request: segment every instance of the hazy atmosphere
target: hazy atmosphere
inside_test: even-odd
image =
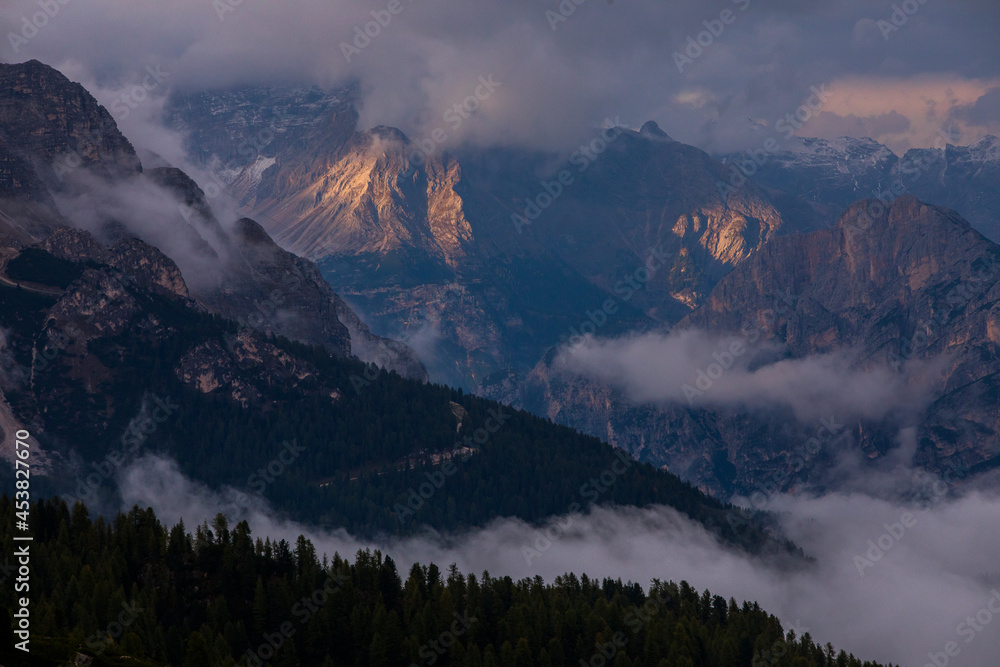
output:
[[[454,665],[476,667],[992,667],[1000,648],[1000,3],[983,0],[712,1],[534,0],[459,2],[308,0],[6,0],[0,8],[0,573],[0,665],[186,667]]]
[[[815,87],[825,92],[804,136],[870,136],[897,151],[932,146],[940,128],[957,124],[967,145],[988,133],[1000,134],[1000,46],[994,38],[1000,7],[988,0],[808,3],[785,1],[627,3],[614,1],[428,3],[400,0],[400,12],[371,39],[362,30],[386,4],[301,0],[292,11],[287,5],[263,0],[181,0],[165,5],[98,0],[58,3],[58,13],[33,32],[23,21],[41,10],[37,0],[9,0],[0,11],[0,27],[7,38],[1,53],[5,63],[37,58],[86,83],[117,93],[141,82],[150,65],[169,74],[165,86],[188,89],[254,85],[360,85],[363,103],[361,126],[392,125],[415,137],[438,126],[445,111],[474,92],[479,78],[491,76],[503,86],[452,139],[478,143],[567,149],[586,129],[618,115],[630,127],[653,119],[673,137],[715,153],[757,148],[777,123],[807,102]]]

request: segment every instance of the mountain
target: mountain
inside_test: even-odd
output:
[[[185,276],[183,291],[202,308],[263,331],[326,347],[336,355],[363,354],[365,360],[387,365],[409,376],[426,379],[426,371],[412,352],[399,343],[375,336],[323,280],[314,264],[280,249],[256,223],[246,218],[226,229],[216,218],[202,189],[183,171],[167,166],[144,169],[133,147],[119,131],[112,117],[85,89],[44,64],[32,60],[21,65],[0,65],[0,146],[12,168],[8,175],[0,174],[0,197],[15,248],[40,242],[61,227],[73,225],[87,229],[94,236],[85,243],[58,246],[56,254],[67,259],[105,261],[103,250],[138,237],[166,252]]]
[[[942,148],[910,149],[901,160],[897,173],[906,190],[922,199],[935,202],[958,211],[979,231],[995,242],[1000,243],[1000,154],[1000,138],[987,136],[970,146],[956,146],[949,143]]]
[[[723,199],[716,187],[727,168],[701,151],[674,141],[652,122],[636,131],[610,125],[579,150],[564,156],[516,149],[426,149],[433,139],[411,139],[395,128],[358,129],[353,91],[254,89],[175,95],[166,114],[171,125],[187,133],[191,157],[215,168],[228,187],[279,243],[318,262],[328,280],[382,333],[401,337],[419,350],[435,379],[503,398],[550,346],[582,329],[600,325],[602,332],[622,332],[677,321],[703,300],[718,279],[786,226],[764,192],[749,184]]]
[[[313,263],[279,248],[257,222],[244,218],[228,224],[217,218],[204,193],[183,171],[169,167],[144,169],[101,106],[73,104],[81,89],[53,70],[31,63],[0,70],[0,92],[21,85],[27,70],[40,113],[17,128],[31,139],[22,147],[0,117],[2,139],[45,186],[48,198],[12,189],[2,193],[12,235],[0,243],[0,415],[6,456],[13,457],[14,433],[27,428],[35,438],[33,488],[36,494],[67,493],[99,510],[119,505],[116,483],[133,463],[159,479],[164,457],[175,462],[180,472],[222,493],[239,492],[229,511],[237,515],[249,508],[247,491],[264,492],[276,511],[325,528],[343,527],[363,535],[422,531],[426,525],[444,531],[484,525],[500,516],[540,521],[553,515],[584,511],[593,504],[674,507],[736,545],[758,552],[786,552],[793,548],[769,536],[757,523],[732,522],[734,508],[707,497],[672,475],[637,462],[596,439],[493,402],[426,382],[407,347],[371,336],[359,343],[412,371],[409,378],[358,359],[360,320],[339,300]],[[47,168],[80,145],[62,128],[98,126],[104,135],[92,137],[93,146],[117,146],[119,151],[90,150],[94,164],[78,165],[61,180],[50,181]],[[22,223],[21,203],[48,215],[44,229]]]
[[[72,82],[47,65],[33,60],[19,65],[0,64],[0,76],[4,94],[0,100],[0,116],[3,120],[5,146],[41,172],[35,182],[42,181],[50,184],[59,180],[63,172],[77,162],[103,177],[125,177],[140,173],[142,167],[130,142],[119,132],[112,117],[80,84]],[[18,187],[5,176],[4,185]],[[57,157],[73,159],[60,162]]]
[[[358,130],[351,89],[329,93],[258,88],[177,97],[171,102],[170,123],[189,133],[191,153],[206,164],[231,160],[220,172],[249,209],[260,210],[268,230],[281,242],[315,257],[326,275],[381,331],[401,334],[421,353],[433,376],[519,406],[597,436],[659,466],[667,466],[705,490],[724,495],[753,489],[775,474],[789,487],[788,452],[814,435],[817,424],[804,424],[785,411],[762,419],[745,410],[634,404],[619,386],[554,369],[555,347],[588,332],[604,338],[644,332],[663,335],[700,326],[713,334],[739,332],[739,322],[702,321],[724,284],[728,290],[748,279],[740,269],[762,253],[809,240],[808,257],[843,257],[844,249],[820,238],[843,221],[842,215],[858,198],[878,194],[894,205],[908,189],[925,189],[937,203],[946,191],[963,194],[962,202],[981,202],[975,227],[988,232],[992,222],[986,185],[990,178],[991,138],[972,147],[910,152],[901,159],[873,139],[800,140],[801,145],[747,165],[748,155],[732,155],[719,162],[698,149],[676,142],[652,122],[635,131],[611,126],[595,136],[593,148],[562,157],[517,149],[464,149],[425,156],[424,142],[387,127]],[[992,465],[992,446],[962,441],[971,432],[993,433],[987,388],[969,422],[960,424],[937,404],[920,422],[919,464],[935,469],[959,464],[979,470]],[[771,266],[785,289],[725,300],[735,319],[782,294],[817,321],[848,308],[825,294],[802,301],[794,290],[813,270],[788,256]],[[864,337],[844,335],[843,327],[867,330],[861,315],[805,336],[808,343],[794,348],[779,334],[768,335],[767,345],[789,359],[851,351],[857,368],[873,368],[885,360],[871,350],[856,352]],[[901,424],[880,418],[853,421],[839,434],[875,460],[896,449]],[[957,249],[920,246],[914,230],[903,224],[903,239],[912,239],[928,267],[950,266],[963,260]],[[914,294],[892,294],[895,309],[883,313],[890,321],[906,316],[935,294],[914,284]],[[886,286],[896,280],[888,247],[867,249]],[[820,484],[837,462],[832,455],[799,480]],[[874,304],[873,287],[855,280],[845,293]],[[751,180],[731,189],[734,163],[745,168]],[[777,358],[763,357],[753,364],[773,363]],[[962,440],[949,451],[944,441]]]
[[[0,419],[9,453],[15,431],[28,428],[35,439],[35,492],[69,494],[96,507],[117,506],[116,481],[130,465],[157,466],[155,456],[175,460],[183,473],[214,488],[239,490],[229,509],[235,517],[250,506],[248,493],[263,491],[276,509],[298,519],[330,528],[345,527],[360,535],[419,531],[428,525],[443,531],[482,525],[504,515],[536,522],[554,514],[584,510],[593,503],[643,506],[656,503],[673,506],[735,543],[756,551],[782,549],[753,524],[730,525],[730,507],[704,496],[671,474],[634,462],[598,440],[459,391],[404,378],[315,347],[264,334],[201,310],[186,294],[175,265],[155,249],[138,241],[121,241],[108,251],[105,264],[90,258],[78,263],[55,256],[66,247],[100,246],[84,232],[69,230],[56,234],[40,246],[21,249],[7,263],[0,289],[0,324],[3,328]]]
[[[769,190],[785,216],[796,215],[816,226],[829,226],[851,204],[859,199],[877,197],[889,202],[905,193],[956,210],[980,232],[995,242],[1000,242],[1000,140],[989,135],[970,146],[957,146],[949,143],[955,139],[942,131],[933,148],[910,149],[901,157],[872,139],[843,137],[835,140],[797,137],[789,147],[755,160],[751,154],[739,153],[725,156],[723,160],[749,175],[752,180]]]
[[[751,493],[775,482],[783,490],[803,481],[821,486],[831,481],[839,454],[851,450],[876,463],[897,451],[905,428],[914,429],[913,463],[937,472],[960,471],[962,477],[989,472],[1000,464],[996,443],[1000,428],[996,409],[1000,394],[1000,247],[982,236],[954,211],[925,204],[910,196],[901,196],[888,207],[872,199],[852,205],[831,229],[774,238],[720,281],[704,304],[679,323],[673,333],[691,330],[730,335],[747,343],[749,370],[778,369],[789,361],[843,354],[843,368],[824,371],[830,373],[858,370],[883,371],[886,382],[923,384],[931,398],[913,414],[894,412],[876,417],[838,415],[833,404],[823,416],[843,427],[834,447],[828,436],[824,453],[801,458],[802,444],[815,436],[817,423],[800,419],[781,406],[691,406],[676,402],[634,404],[622,388],[584,376],[566,375],[550,356],[533,371],[524,393],[524,405],[557,421],[600,436],[654,464],[666,466],[715,494]],[[663,378],[662,383],[696,383],[695,377]],[[756,321],[752,345],[747,342],[747,323]],[[864,392],[870,388],[847,385],[842,390]],[[923,367],[931,376],[910,373]],[[775,295],[790,296],[780,303]]]

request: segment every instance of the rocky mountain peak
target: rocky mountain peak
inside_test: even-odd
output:
[[[252,219],[244,217],[238,220],[236,224],[235,231],[239,238],[251,245],[273,245],[273,241],[261,225]]]
[[[850,368],[885,373],[925,392],[928,398],[906,403],[906,413],[887,413],[877,418],[845,417],[852,448],[874,461],[898,448],[900,428],[914,428],[916,437],[915,463],[937,471],[956,465],[982,472],[1000,465],[995,445],[1000,426],[997,404],[1000,363],[1000,249],[951,210],[931,205],[911,196],[901,196],[889,203],[871,199],[850,204],[833,228],[773,238],[719,281],[704,304],[678,323],[676,329],[742,337],[744,344],[753,341],[751,368],[774,363],[773,350],[780,350],[781,363],[803,363],[833,354],[851,358]],[[636,404],[612,385],[584,377],[561,377],[545,362],[532,373],[532,408],[565,423],[602,437],[657,464],[685,473],[695,483],[722,493],[755,488],[774,474],[786,474],[792,450],[803,441],[800,430],[785,434],[787,423],[804,429],[779,408],[749,409],[731,404],[690,409],[684,403]],[[818,465],[801,477],[821,485],[826,468]]]
[[[35,244],[59,258],[106,265],[115,270],[100,279],[110,285],[119,283],[184,301],[259,331],[322,346],[337,356],[350,356],[354,348],[409,375],[425,380],[426,372],[408,347],[373,335],[332,290],[315,265],[277,246],[258,223],[244,218],[233,227],[221,225],[200,186],[183,171],[158,160],[158,167],[144,171],[133,147],[119,131],[110,114],[84,89],[51,67],[33,62],[0,66],[0,195],[6,195],[0,220],[0,234],[13,249]],[[157,224],[130,213],[137,196],[158,204],[151,214]],[[312,111],[334,104],[337,99],[309,94],[295,98]],[[42,203],[29,211],[43,220],[36,226],[14,198]],[[74,179],[80,169],[101,179]],[[94,231],[94,235],[68,226],[75,223]],[[284,120],[284,127],[294,127],[298,120]],[[77,220],[74,209],[87,211]],[[95,294],[101,290],[97,281],[92,284]],[[349,329],[339,318],[351,319]]]
[[[984,159],[988,159],[992,161],[1000,162],[1000,138],[992,135],[987,135],[969,147],[971,152],[979,156]]]
[[[839,218],[835,228],[842,231],[845,243],[855,246],[862,240],[869,253],[883,255],[890,253],[898,257],[900,250],[917,248],[928,255],[936,254],[933,248],[927,245],[933,242],[946,242],[952,248],[959,247],[959,240],[975,243],[987,241],[965,219],[950,210],[927,204],[911,195],[903,195],[888,203],[875,199],[862,200],[851,205]]]
[[[642,136],[649,138],[657,138],[669,140],[673,140],[670,136],[660,128],[656,122],[652,120],[648,120],[641,128],[639,134]]]
[[[25,63],[10,65],[0,64],[0,126],[3,140],[10,150],[32,163],[39,162],[39,174],[49,187],[59,187],[63,182],[65,173],[82,166],[104,177],[120,177],[142,172],[141,164],[131,143],[121,134],[112,116],[79,84],[71,81],[56,69],[34,60]]]

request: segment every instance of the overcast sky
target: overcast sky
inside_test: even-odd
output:
[[[194,87],[277,82],[334,86],[355,78],[365,91],[364,125],[389,124],[415,135],[441,125],[444,111],[476,91],[478,77],[491,75],[502,84],[455,136],[480,142],[564,147],[584,129],[616,116],[633,128],[652,118],[673,137],[712,151],[758,147],[777,121],[798,108],[811,95],[811,87],[825,85],[830,94],[798,133],[804,136],[870,135],[897,150],[932,145],[940,125],[956,121],[962,129],[960,143],[971,143],[987,133],[1000,134],[1000,3],[989,0],[907,0],[894,19],[892,1],[844,0],[837,2],[786,0],[642,1],[586,0],[563,17],[556,0],[478,0],[474,2],[315,0],[172,0],[168,3],[94,0],[5,0],[0,9],[0,57],[8,63],[38,58],[83,81],[107,85],[135,83],[146,65],[158,65],[170,73],[169,85]],[[383,12],[377,36],[345,55],[344,43],[351,44],[374,10]],[[40,13],[47,2],[51,18]]]

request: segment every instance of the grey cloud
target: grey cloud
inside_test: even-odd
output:
[[[736,406],[754,409],[778,406],[791,408],[798,419],[808,421],[833,413],[844,416],[880,419],[892,413],[911,414],[925,406],[932,398],[937,379],[936,362],[907,364],[901,374],[881,365],[868,368],[859,365],[849,350],[797,359],[782,359],[752,368],[750,362],[769,349],[759,346],[755,349],[742,336],[724,337],[697,330],[681,330],[665,335],[655,333],[614,339],[584,338],[582,342],[562,350],[554,365],[557,370],[600,380],[625,391],[632,401],[646,403],[674,403],[686,406]]]
[[[985,94],[972,104],[957,108],[954,113],[956,118],[966,120],[975,125],[986,126],[997,123],[1000,118],[1000,86],[991,89]]]
[[[68,191],[55,194],[55,202],[62,215],[75,227],[89,231],[101,240],[110,241],[121,235],[121,228],[159,249],[176,263],[189,287],[200,289],[217,285],[222,279],[220,257],[228,260],[228,251],[221,228],[198,228],[185,222],[181,207],[182,199],[144,176],[137,176],[111,184],[81,169],[66,174],[64,178]],[[199,216],[191,216],[192,224]]]
[[[996,78],[1000,72],[1000,49],[993,35],[1000,11],[993,2],[926,2],[891,41],[872,31],[874,22],[892,16],[892,1],[824,3],[738,1],[653,3],[585,2],[552,29],[545,11],[558,11],[559,2],[532,0],[430,3],[401,0],[401,10],[348,63],[341,46],[388,6],[387,1],[303,0],[295,8],[262,0],[246,0],[220,16],[206,0],[176,0],[168,4],[75,0],[66,4],[15,53],[8,37],[0,45],[0,55],[10,62],[35,57],[58,66],[84,68],[101,84],[130,82],[149,62],[160,62],[175,75],[170,85],[187,88],[252,84],[316,84],[330,87],[358,81],[364,96],[362,125],[392,124],[415,136],[440,124],[444,110],[469,95],[478,77],[493,74],[504,86],[452,139],[558,148],[569,146],[585,131],[616,115],[633,127],[653,118],[673,137],[716,151],[746,148],[755,143],[746,116],[773,121],[800,106],[810,86],[852,75],[904,77],[929,74],[960,78]],[[672,56],[718,20],[725,9],[736,18],[680,73]],[[14,0],[0,9],[0,32],[17,34],[39,7],[36,0]],[[705,103],[696,107],[678,102],[676,95],[695,90],[705,93]]]
[[[985,607],[997,582],[984,580],[983,573],[995,573],[1000,537],[993,527],[1000,505],[996,496],[973,493],[922,507],[855,493],[830,495],[822,498],[775,496],[767,508],[777,511],[786,534],[817,560],[811,567],[781,568],[726,548],[702,528],[669,508],[595,509],[589,513],[557,517],[539,528],[515,519],[502,519],[462,535],[427,535],[403,539],[360,540],[342,530],[323,531],[277,517],[260,497],[243,503],[254,534],[293,542],[301,533],[312,539],[319,553],[352,556],[358,548],[381,548],[392,556],[403,573],[414,562],[456,563],[462,571],[520,578],[540,575],[548,582],[569,571],[648,584],[652,578],[689,581],[695,588],[739,600],[755,600],[789,627],[807,628],[816,641],[829,642],[866,659],[923,666],[929,652],[941,652],[950,640],[960,645],[960,659],[953,664],[973,666],[989,664],[1000,651],[999,615],[970,639],[957,631],[967,618]],[[237,494],[231,489],[216,493],[183,477],[174,462],[147,456],[121,474],[123,507],[151,506],[167,524],[183,518],[188,527],[210,519]],[[866,558],[870,540],[890,547],[861,575],[856,557]],[[911,525],[890,543],[882,536],[908,511]],[[534,549],[539,554],[527,559],[524,548]],[[556,539],[544,542],[545,532]]]
[[[907,117],[897,112],[892,112],[870,116],[861,116],[850,114],[842,116],[831,112],[820,112],[810,123],[809,130],[811,134],[828,137],[833,136],[872,137],[905,132],[912,125]]]

